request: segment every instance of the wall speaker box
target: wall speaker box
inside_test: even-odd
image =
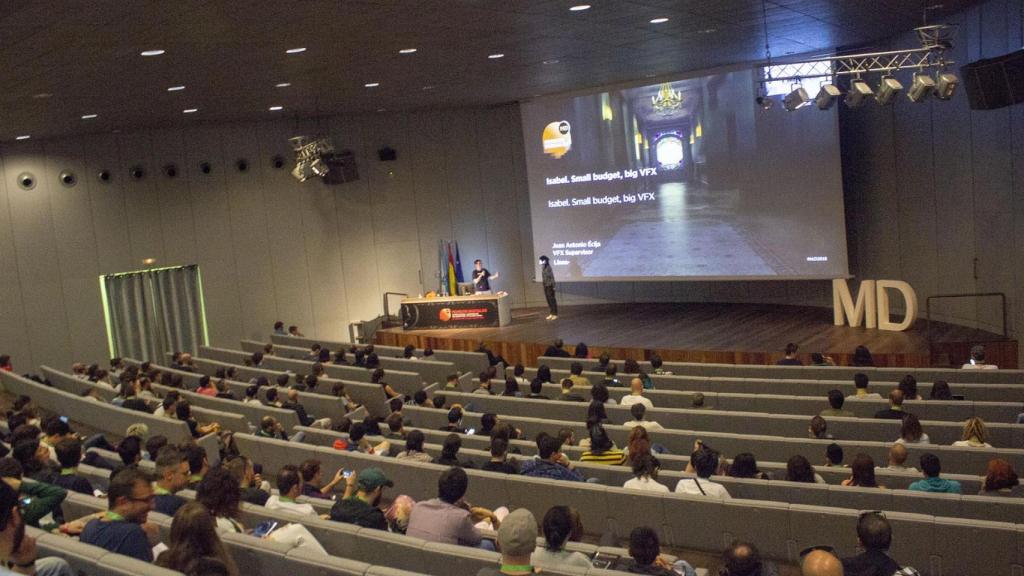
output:
[[[963,66],[960,70],[968,97],[970,108],[976,110],[992,110],[1024,102],[1024,49],[998,57],[980,60]]]
[[[329,170],[323,179],[326,184],[334,185],[357,180],[359,179],[358,171],[354,154],[351,150],[344,150],[338,153],[325,156],[322,160],[328,165]]]
[[[383,162],[386,161],[393,161],[397,160],[397,151],[387,146],[385,146],[378,150],[379,160]]]

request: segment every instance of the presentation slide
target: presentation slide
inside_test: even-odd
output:
[[[837,113],[813,108],[786,112],[779,102],[766,112],[755,103],[757,71],[750,69],[631,88],[608,90],[578,96],[541,98],[521,105],[527,165],[535,257],[548,255],[557,281],[638,280],[824,279],[848,275]]]

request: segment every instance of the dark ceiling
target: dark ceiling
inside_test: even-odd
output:
[[[764,41],[761,0],[589,0],[590,10],[574,12],[568,9],[584,0],[327,0],[295,1],[126,0],[0,1],[0,142],[28,133],[34,138],[227,120],[265,118],[272,114],[293,116],[497,104],[536,96],[763,59]],[[920,25],[923,7],[934,0],[771,0],[767,2],[769,36],[773,56],[820,51],[885,38]],[[967,0],[946,0],[933,18],[947,16],[978,2]],[[141,57],[141,50],[164,49],[162,56]],[[286,48],[306,47],[302,54],[286,55]],[[183,84],[186,89],[169,93],[166,88]],[[403,48],[417,48],[415,54],[398,54]],[[669,18],[667,22],[652,25],[651,18]],[[182,114],[185,108],[198,108],[195,114]]]

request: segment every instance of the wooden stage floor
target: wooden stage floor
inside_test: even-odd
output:
[[[892,332],[832,325],[832,309],[816,307],[748,304],[684,303],[676,304],[610,304],[561,307],[558,320],[546,322],[547,308],[514,309],[512,323],[505,327],[444,330],[404,330],[400,327],[378,330],[374,340],[381,344],[473,350],[482,342],[513,363],[536,364],[536,359],[555,338],[563,339],[568,347],[585,341],[594,357],[607,350],[613,358],[646,358],[656,351],[664,360],[756,364],[772,364],[783,356],[782,350],[789,341],[797,343],[805,360],[813,351],[828,354],[840,364],[848,364],[857,345],[867,345],[879,366],[959,366],[966,359],[972,344],[985,343],[989,360],[1007,368],[1017,368],[1017,343],[992,333],[946,323],[932,322],[930,344],[924,320],[918,320],[908,332]]]

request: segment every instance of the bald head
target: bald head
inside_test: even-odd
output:
[[[287,395],[289,401],[295,403],[293,402],[297,402],[298,398],[298,392],[294,389],[289,389]]]
[[[904,399],[904,395],[902,391],[898,389],[893,389],[889,395],[890,404],[894,407],[902,407]]]
[[[637,377],[632,379],[630,385],[632,394],[641,394],[643,390],[643,383],[641,379]]]
[[[908,454],[906,447],[901,443],[896,443],[891,448],[889,452],[889,458],[890,464],[898,465],[901,466],[905,464]]]
[[[844,572],[842,563],[835,555],[823,550],[815,550],[808,554],[805,558],[802,564],[801,576],[843,576]]]

